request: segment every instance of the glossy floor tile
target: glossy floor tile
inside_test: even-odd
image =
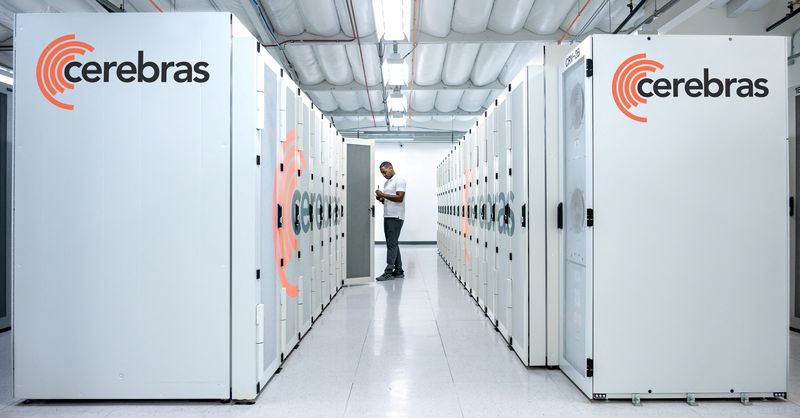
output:
[[[143,416],[354,417],[508,417],[551,416],[800,416],[800,335],[791,333],[791,363],[789,400],[757,400],[747,407],[733,401],[700,401],[697,407],[678,401],[644,401],[642,407],[634,407],[627,401],[591,402],[558,370],[524,368],[440,259],[434,246],[407,246],[402,249],[406,272],[406,279],[343,289],[284,365],[282,372],[273,378],[254,405],[230,405],[213,402],[157,402],[37,403],[26,405],[11,397],[11,333],[0,334],[0,401],[3,405],[0,416],[76,416],[107,417]],[[380,269],[385,252],[379,248],[374,257]]]

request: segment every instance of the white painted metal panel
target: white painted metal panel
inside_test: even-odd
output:
[[[739,396],[740,392],[784,393],[787,383],[787,234],[786,75],[784,39],[779,37],[594,37],[594,174],[596,219],[595,234],[594,308],[595,392],[626,394],[651,390],[656,394],[676,394],[693,391],[711,396]],[[653,97],[630,112],[648,120],[641,123],[623,115],[611,94],[614,76],[621,63],[640,53],[664,66],[647,75],[655,79],[699,78],[711,96],[719,84],[711,79],[737,78],[739,88],[728,97],[688,97],[688,90],[678,89],[678,96]],[[754,97],[744,78],[760,81],[769,92],[756,88]],[[730,115],[751,115],[743,119]]]
[[[14,342],[15,396],[22,398],[228,398],[230,389],[230,140],[230,14],[175,14],[165,26],[161,16],[141,14],[21,15],[16,16],[14,223]],[[209,79],[204,83],[122,83],[112,75],[108,83],[75,83],[75,88],[55,97],[75,107],[69,111],[48,102],[36,82],[37,61],[48,44],[67,33],[92,47],[76,62],[136,60],[139,49],[148,60],[208,62]],[[117,124],[123,111],[131,117],[123,130]]]

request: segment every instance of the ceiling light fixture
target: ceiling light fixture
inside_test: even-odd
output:
[[[390,116],[390,126],[393,127],[402,127],[406,126],[406,116],[404,113],[400,112],[392,112]]]
[[[387,85],[396,86],[402,86],[407,85],[409,77],[409,66],[400,54],[396,52],[396,44],[395,46],[395,52],[388,54],[382,65],[384,83]]]
[[[387,99],[387,106],[390,112],[404,112],[406,109],[406,103],[405,96],[399,91],[399,87],[392,93],[391,93]]]
[[[376,30],[378,38],[388,41],[395,41],[410,40],[411,26],[411,11],[412,2],[409,0],[373,0],[373,8]]]

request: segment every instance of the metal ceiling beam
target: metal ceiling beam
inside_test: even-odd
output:
[[[442,82],[428,86],[415,85],[413,91],[428,90],[501,90],[507,88],[507,85],[501,84],[498,80],[483,86],[474,85],[470,80],[465,83],[460,85],[447,85]],[[324,82],[314,85],[308,85],[302,84],[298,86],[305,92],[322,91],[364,91],[365,86],[355,81],[345,85],[336,85]],[[369,90],[382,91],[384,87],[381,83],[368,87]],[[411,87],[405,86],[400,91],[408,91]]]
[[[440,112],[433,110],[434,111],[423,112],[411,111],[410,114],[412,117],[417,116],[466,116],[475,117],[482,116],[486,110],[484,109],[479,110],[481,111],[471,112],[460,110],[449,112]],[[371,116],[371,112],[361,109],[363,110],[349,111],[342,111],[322,112],[329,117],[354,117]],[[382,115],[387,113],[386,110],[373,112],[377,115]]]
[[[555,34],[541,35],[523,29],[513,34],[507,35],[488,30],[483,32],[472,34],[465,34],[452,31],[445,37],[439,37],[420,32],[417,36],[417,44],[477,43],[522,43],[526,42],[545,43],[556,43],[563,32],[559,30]],[[343,43],[355,42],[342,32],[333,36],[319,36],[306,33],[294,36],[278,36],[278,42],[286,44],[304,44],[308,45],[321,44],[330,44],[338,39]],[[361,37],[362,44],[378,44],[379,40],[375,33]],[[410,41],[397,41],[397,45],[411,45]],[[391,44],[395,41],[386,41],[385,44]]]

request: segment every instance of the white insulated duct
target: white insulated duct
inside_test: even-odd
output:
[[[523,28],[533,4],[535,0],[494,0],[494,6],[488,24],[488,28],[495,32],[503,34],[512,34]]]
[[[443,83],[447,85],[460,85],[466,83],[469,79],[473,67],[480,48],[480,44],[460,43],[453,43],[448,45],[447,51],[441,78]]]
[[[324,112],[328,112],[333,111],[339,108],[339,104],[333,96],[331,92],[327,91],[310,91],[306,93],[315,105],[318,108]]]
[[[384,110],[384,105],[382,96],[382,92],[379,90],[370,90],[369,99],[368,99],[366,91],[358,91],[361,107],[367,110],[370,110],[370,102],[368,101],[371,99],[372,106],[372,110],[376,112]]]
[[[483,86],[495,81],[498,77],[510,55],[514,48],[515,44],[503,43],[495,44],[483,44],[480,49],[475,65],[472,71],[471,77],[472,83],[478,86]]]
[[[493,2],[486,0],[456,0],[453,14],[452,25],[452,29],[457,32],[464,33],[479,33],[484,32],[487,28],[490,15],[492,10]]]
[[[315,45],[313,48],[317,58],[318,63],[325,78],[330,83],[336,85],[344,85],[352,82],[354,78],[351,70],[349,61],[344,44],[333,44],[331,45]]]
[[[525,28],[532,32],[543,35],[553,34],[558,30],[559,26],[576,1],[574,0],[536,0],[532,7],[525,24]]]
[[[454,4],[455,0],[430,0],[421,2],[419,13],[419,30],[431,35],[439,37],[444,37],[448,35],[451,29],[451,24],[453,13]]]
[[[355,21],[357,25],[360,36],[363,37],[371,34],[375,32],[374,15],[372,5],[372,0],[352,0],[353,10],[355,17]],[[344,34],[351,37],[354,36],[352,31],[345,0],[335,0],[335,4],[341,29]]]
[[[475,112],[481,110],[491,90],[479,89],[474,90],[466,90],[463,95],[461,99],[460,108],[465,111],[471,112]]]
[[[260,3],[264,5],[267,14],[273,27],[278,34],[285,36],[294,36],[303,33],[305,29],[303,19],[299,11],[295,0],[271,0]]]
[[[434,107],[435,102],[437,94],[435,90],[415,90],[412,94],[411,108],[415,111],[423,112],[427,112],[431,111]]]
[[[287,55],[297,73],[302,84],[312,85],[320,83],[324,80],[323,74],[318,64],[313,50],[310,45],[306,45],[288,44],[285,49]]]
[[[306,31],[312,34],[322,36],[334,36],[340,32],[340,28],[337,10],[334,4],[333,0],[297,0],[298,7],[301,12],[305,26]]]
[[[362,85],[366,84],[364,78],[364,69],[366,70],[366,74],[370,86],[376,85],[381,83],[381,64],[378,57],[377,46],[373,44],[368,44],[362,45],[364,64],[363,70],[361,64],[361,56],[359,52],[359,45],[355,43],[350,43],[346,45],[347,55],[350,63],[350,67],[355,81]]]
[[[360,99],[358,92],[354,91],[336,91],[331,93],[335,99],[338,104],[339,108],[344,111],[351,112],[357,110],[361,108],[361,104]]]
[[[429,86],[440,82],[444,60],[447,48],[447,44],[421,44],[416,47],[414,81],[415,84],[423,86]]]
[[[458,108],[461,98],[465,91],[458,89],[455,90],[440,90],[437,94],[435,104],[436,110],[440,112],[450,112],[454,111]]]
[[[498,79],[502,84],[507,84],[511,82],[523,68],[535,58],[543,59],[543,49],[542,45],[531,43],[517,43],[509,58],[503,67]]]

